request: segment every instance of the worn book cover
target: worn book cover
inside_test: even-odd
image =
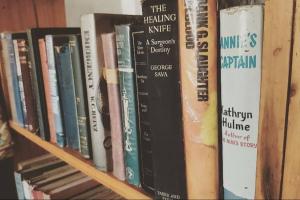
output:
[[[124,154],[126,178],[127,182],[134,185],[139,187],[141,185],[140,180],[140,174],[139,151],[139,136],[137,120],[136,92],[135,81],[135,70],[132,59],[133,49],[131,43],[131,24],[125,25],[115,25],[116,37],[116,41],[118,68],[119,79],[120,93],[121,107],[122,125],[124,148]]]
[[[255,195],[256,168],[257,154],[257,146],[260,96],[261,72],[262,35],[263,25],[263,6],[259,5],[253,6],[242,6],[225,9],[220,11],[220,45],[221,53],[220,57],[221,79],[222,117],[221,123],[222,127],[223,161],[223,165],[224,199],[254,199]]]
[[[193,199],[219,199],[219,186],[218,131],[217,102],[217,6],[217,2],[213,0],[204,1],[200,0],[178,0],[179,12],[180,57],[180,70],[181,92],[183,120],[183,126],[185,150],[186,173],[188,198]]]
[[[171,199],[186,199],[186,185],[185,164],[183,140],[182,119],[181,101],[180,94],[179,61],[178,14],[178,6],[177,1],[159,0],[145,0],[143,3],[144,23],[148,61],[147,65],[149,98],[149,115],[150,127],[152,135],[153,169],[155,193],[156,198]]]
[[[117,178],[121,180],[125,180],[125,173],[123,144],[123,140],[121,116],[120,94],[119,89],[118,69],[116,53],[116,42],[115,33],[108,33],[106,34],[102,34],[101,37],[103,49],[103,64],[105,71],[105,75],[107,83],[108,98],[109,102],[109,107],[111,127],[111,135],[112,151],[113,169],[113,173]]]

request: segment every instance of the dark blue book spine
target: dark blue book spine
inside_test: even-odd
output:
[[[66,141],[68,146],[73,149],[79,149],[79,133],[77,115],[76,101],[74,81],[73,72],[71,61],[71,57],[69,44],[67,43],[59,47],[55,47],[56,61],[56,68],[58,79],[59,87],[59,91],[61,99],[61,104],[63,115],[63,122],[65,130]]]
[[[138,139],[137,118],[137,114],[135,84],[134,67],[133,69],[131,56],[132,54],[131,50],[130,37],[130,25],[119,25],[115,26],[117,47],[118,64],[120,87],[121,105],[122,121],[122,125],[124,137],[125,168],[126,170],[126,180],[131,184],[138,186],[140,186],[140,179],[139,158]]]
[[[24,127],[24,117],[22,105],[21,97],[20,93],[19,82],[17,74],[17,68],[14,51],[13,42],[10,34],[8,37],[9,43],[8,41],[8,46],[10,61],[10,65],[11,69],[13,86],[14,90],[15,102],[17,117],[18,122],[20,126]]]

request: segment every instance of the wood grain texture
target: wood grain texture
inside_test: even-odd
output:
[[[77,169],[81,171],[85,174],[90,177],[127,199],[151,199],[151,198],[138,189],[131,186],[122,181],[118,180],[111,175],[107,173],[102,172],[98,170],[88,161],[79,158],[71,153],[64,150],[55,145],[45,141],[40,138],[27,130],[18,126],[15,122],[10,121],[9,126],[17,133],[23,136],[40,147],[47,151],[56,156],[70,165]]]
[[[296,1],[296,11],[294,25],[294,34],[293,57],[291,73],[291,82],[289,90],[290,94],[289,99],[289,108],[288,123],[285,155],[285,159],[283,179],[282,190],[282,199],[300,199],[300,192],[299,188],[300,184],[300,158],[299,154],[300,140],[300,125],[299,121],[300,117],[300,36],[300,1]]]
[[[37,26],[34,12],[33,1],[31,0],[1,0],[0,3],[0,32],[7,31],[24,31],[28,28],[31,27],[35,27]]]
[[[286,1],[278,0],[270,0],[265,2],[264,34],[263,47],[262,75],[261,92],[260,113],[259,132],[258,151],[257,166],[256,189],[256,199],[279,199],[281,186],[284,147],[284,143],[286,123],[287,99],[290,63],[291,43],[291,38],[294,1],[290,0]]]
[[[36,13],[38,21],[38,27],[65,27],[66,25],[65,9],[64,0],[33,0],[36,11]]]

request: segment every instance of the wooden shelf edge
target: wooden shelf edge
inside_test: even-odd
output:
[[[21,127],[16,123],[10,120],[9,124],[12,129],[18,133],[47,151],[56,156],[70,165],[84,173],[103,185],[109,188],[123,197],[129,199],[152,199],[147,195],[124,182],[120,181],[113,177],[105,173],[98,170],[94,167],[87,163],[86,163],[60,148],[48,142],[43,140],[29,131]]]

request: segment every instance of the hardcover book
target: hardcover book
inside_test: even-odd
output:
[[[102,34],[101,37],[103,49],[103,64],[105,71],[105,75],[107,83],[108,98],[109,102],[109,107],[111,127],[112,156],[113,164],[113,173],[117,178],[121,180],[125,180],[124,152],[123,149],[123,137],[122,130],[121,113],[120,96],[119,87],[118,72],[116,56],[116,42],[115,33],[108,33],[106,34]]]
[[[49,82],[50,88],[50,92],[52,108],[52,115],[54,115],[54,121],[56,136],[56,142],[60,147],[64,147],[65,145],[65,135],[63,127],[62,115],[60,101],[58,83],[56,70],[55,65],[54,47],[53,44],[53,35],[46,35],[45,37],[48,68]]]
[[[148,80],[147,84],[149,92],[149,114],[150,128],[152,135],[153,169],[155,193],[156,198],[171,199],[187,199],[183,139],[181,106],[179,76],[179,64],[178,11],[177,1],[159,0],[146,0],[143,2],[144,24],[148,62],[147,66]]]
[[[12,36],[10,33],[2,33],[1,41],[2,43],[2,52],[3,54],[4,66],[7,78],[8,83],[9,99],[11,107],[11,109],[12,119],[22,127],[24,127],[24,121],[22,105],[17,75],[17,68],[15,58]]]
[[[140,180],[139,147],[138,143],[139,139],[138,135],[137,114],[135,82],[134,68],[132,58],[133,53],[131,43],[131,25],[127,24],[128,25],[119,25],[115,26],[116,36],[117,52],[117,56],[119,76],[119,81],[120,91],[122,124],[124,145],[124,158],[125,162],[126,178],[127,182],[134,185],[139,187],[141,185]]]
[[[30,59],[32,72],[32,76],[33,88],[36,101],[37,109],[37,113],[39,128],[39,134],[42,139],[49,140],[50,136],[49,131],[49,127],[47,113],[45,95],[43,88],[44,88],[42,73],[40,54],[39,49],[38,40],[45,37],[46,35],[67,34],[76,34],[80,33],[80,28],[33,28],[28,30],[27,31],[30,53]]]
[[[146,53],[144,27],[140,25],[133,25],[131,35],[132,39],[133,57],[133,64],[135,68],[136,80],[136,84],[138,116],[139,138],[139,146],[140,162],[141,184],[143,189],[150,193],[154,193],[153,176],[152,148],[152,139],[150,127],[149,116],[149,105],[148,101],[149,97],[149,94],[147,86],[148,81],[147,66],[147,55]]]
[[[263,29],[263,7],[260,5],[242,6],[225,9],[220,11],[220,45],[221,53],[220,57],[221,79],[222,119],[223,166],[224,199],[254,199],[255,193],[256,168],[259,113],[260,94],[261,72],[262,31]]]
[[[217,92],[217,2],[214,0],[205,1],[199,0],[178,0],[179,13],[180,57],[180,71],[181,93],[183,120],[183,126],[185,150],[186,175],[187,183],[187,191],[189,199],[219,199],[219,180],[218,137]]]
[[[75,91],[76,99],[77,113],[77,117],[79,129],[80,151],[82,155],[86,158],[90,158],[91,146],[90,135],[87,106],[86,95],[85,77],[82,52],[81,39],[80,35],[69,35],[69,42],[71,58],[73,72]]]
[[[69,42],[69,37],[65,35],[57,35],[53,37],[53,43],[55,58],[55,65],[57,74],[59,90],[59,94],[61,101],[61,107],[63,119],[64,133],[65,133],[66,141],[67,146],[78,151],[79,147],[79,131],[77,111],[75,89],[73,70],[73,66],[71,60],[71,56]]]
[[[50,140],[52,143],[56,143],[57,142],[55,126],[55,121],[53,109],[52,105],[52,101],[50,91],[50,81],[49,77],[48,64],[47,57],[45,40],[43,39],[39,39],[39,49],[41,58],[41,64],[43,80],[44,85],[44,89],[47,111],[47,115],[48,119],[50,136]]]
[[[14,38],[16,38],[18,50],[19,60],[20,62],[24,93],[25,103],[27,115],[26,116],[28,126],[28,130],[34,133],[36,133],[36,132],[38,128],[38,123],[35,100],[33,92],[33,86],[31,80],[32,75],[31,72],[31,65],[29,59],[29,52],[28,47],[27,34],[25,33],[23,34],[15,34]],[[21,36],[19,37],[17,39],[17,36]]]

